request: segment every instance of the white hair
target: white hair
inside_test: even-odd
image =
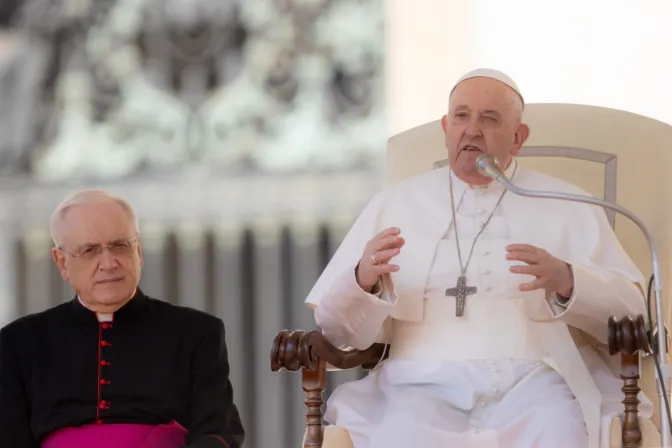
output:
[[[132,220],[135,232],[139,234],[139,221],[133,207],[124,199],[118,196],[111,195],[103,190],[93,189],[75,192],[69,195],[58,205],[52,215],[50,223],[51,237],[56,247],[60,247],[62,243],[62,238],[61,229],[63,220],[68,210],[74,206],[88,204],[97,204],[114,203],[120,205],[128,214]]]

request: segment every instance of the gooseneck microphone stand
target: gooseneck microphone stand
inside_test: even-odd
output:
[[[494,179],[516,194],[529,197],[556,199],[591,204],[611,210],[627,217],[641,229],[647,241],[651,255],[657,322],[656,320],[658,350],[654,355],[658,357],[657,383],[659,396],[660,414],[660,426],[662,447],[670,447],[671,428],[670,423],[671,418],[667,391],[669,391],[670,381],[669,365],[667,361],[666,345],[666,333],[664,325],[664,320],[660,271],[658,255],[654,243],[653,237],[647,226],[631,211],[625,208],[607,201],[588,196],[577,195],[566,193],[530,190],[519,188],[510,181],[500,168],[496,159],[491,154],[481,154],[476,161],[476,167],[479,173]]]

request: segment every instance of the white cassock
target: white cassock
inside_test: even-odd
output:
[[[326,421],[349,431],[356,448],[433,447],[572,448],[608,446],[607,422],[622,410],[622,382],[613,374],[621,358],[607,356],[607,318],[646,313],[642,276],[621,247],[601,208],[558,200],[526,198],[507,191],[498,208],[494,207],[504,188],[494,181],[487,187],[471,187],[453,176],[454,194],[461,251],[465,263],[477,233],[495,208],[495,213],[479,237],[466,273],[468,286],[477,286],[477,292],[467,297],[464,316],[456,317],[456,300],[445,291],[455,286],[460,270],[451,213],[449,173],[447,166],[384,188],[364,209],[305,301],[315,309],[315,321],[332,344],[364,349],[376,342],[390,343],[390,357],[363,379],[338,386],[327,403]],[[506,246],[515,243],[532,244],[573,265],[574,293],[566,309],[556,304],[554,295],[546,291],[520,292],[517,286],[534,278],[508,272],[513,262],[506,260]],[[393,262],[401,267],[398,272],[383,277],[382,288],[376,295],[364,293],[356,283],[354,270],[368,240],[387,227],[398,227],[406,243]],[[518,167],[513,182],[523,188],[585,194],[582,190],[563,181]],[[651,417],[651,402],[642,395],[642,416]],[[506,172],[511,177],[516,162]]]

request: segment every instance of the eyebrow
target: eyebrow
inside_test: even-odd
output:
[[[499,111],[492,109],[486,109],[488,110],[481,111],[480,114],[483,115],[495,115],[499,117],[501,117],[501,113]],[[469,110],[469,107],[465,105],[460,105],[455,107],[454,111]]]
[[[485,114],[492,115],[501,116],[501,114],[499,111],[490,109],[482,112],[481,114]]]
[[[100,243],[92,243],[88,242],[90,243],[84,243],[79,246],[79,248],[89,248],[103,245]],[[114,244],[122,242],[126,242],[134,238],[132,237],[130,238],[118,238],[113,240],[106,244]]]

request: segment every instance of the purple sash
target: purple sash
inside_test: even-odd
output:
[[[170,448],[178,448],[184,445],[187,433],[186,429],[176,422],[171,422],[170,424],[156,426],[133,424],[95,424],[72,428],[62,428],[49,435],[41,444],[41,448]]]

